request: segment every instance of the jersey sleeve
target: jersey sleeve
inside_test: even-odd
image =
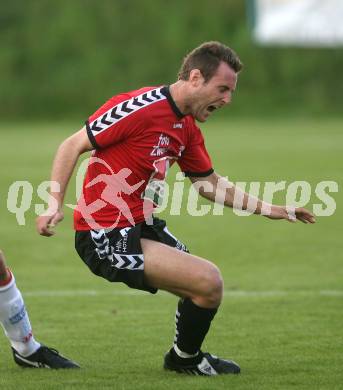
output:
[[[192,177],[205,177],[213,173],[212,163],[209,155],[206,149],[203,136],[200,130],[197,126],[193,125],[191,131],[190,137],[190,142],[186,146],[181,156],[178,160],[178,163],[185,176]]]
[[[121,94],[110,99],[92,115],[89,118],[86,122],[87,133],[90,140],[95,149],[103,148],[122,141],[126,138],[135,133],[140,127],[142,112],[137,110],[138,106],[135,106],[135,99],[125,94]]]

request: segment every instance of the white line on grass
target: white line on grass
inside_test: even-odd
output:
[[[34,297],[63,297],[86,296],[125,296],[136,295],[147,296],[148,293],[137,290],[130,289],[126,290],[115,290],[111,291],[91,290],[53,290],[31,291],[23,292],[23,296]],[[283,291],[274,290],[268,291],[257,291],[235,290],[225,290],[223,295],[231,297],[261,297],[294,296],[343,296],[343,290],[305,290]]]

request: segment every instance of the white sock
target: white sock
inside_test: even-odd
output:
[[[191,358],[195,357],[200,353],[198,352],[194,353],[196,354],[189,354],[180,350],[177,345],[178,344],[174,344],[174,347],[173,345],[174,350],[179,357],[184,358]]]
[[[27,357],[36,351],[41,345],[37,342],[36,342],[32,334],[32,330],[28,315],[26,311],[22,295],[16,286],[14,277],[12,273],[12,277],[8,284],[0,287],[0,322],[11,345],[20,355]]]

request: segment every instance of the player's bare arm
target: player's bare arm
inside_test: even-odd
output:
[[[224,177],[221,176],[214,172],[212,174],[206,177],[191,177],[190,180],[201,196],[211,201],[221,203],[228,207],[235,207],[235,199],[239,200],[239,204],[242,209],[251,212],[264,215],[271,219],[285,219],[292,223],[298,220],[304,223],[315,223],[314,215],[305,208],[295,208],[287,206],[280,206],[267,203],[245,192]]]
[[[57,150],[54,160],[51,175],[51,183],[57,182],[59,186],[59,189],[52,188],[50,192],[50,197],[47,211],[36,219],[36,226],[38,233],[44,236],[52,236],[55,232],[51,229],[58,223],[63,220],[63,202],[68,183],[80,155],[85,152],[93,149],[84,127],[81,130],[64,140]]]

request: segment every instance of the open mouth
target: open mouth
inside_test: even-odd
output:
[[[211,105],[207,107],[207,110],[210,112],[212,112],[216,110],[218,108],[216,106],[212,105]]]

